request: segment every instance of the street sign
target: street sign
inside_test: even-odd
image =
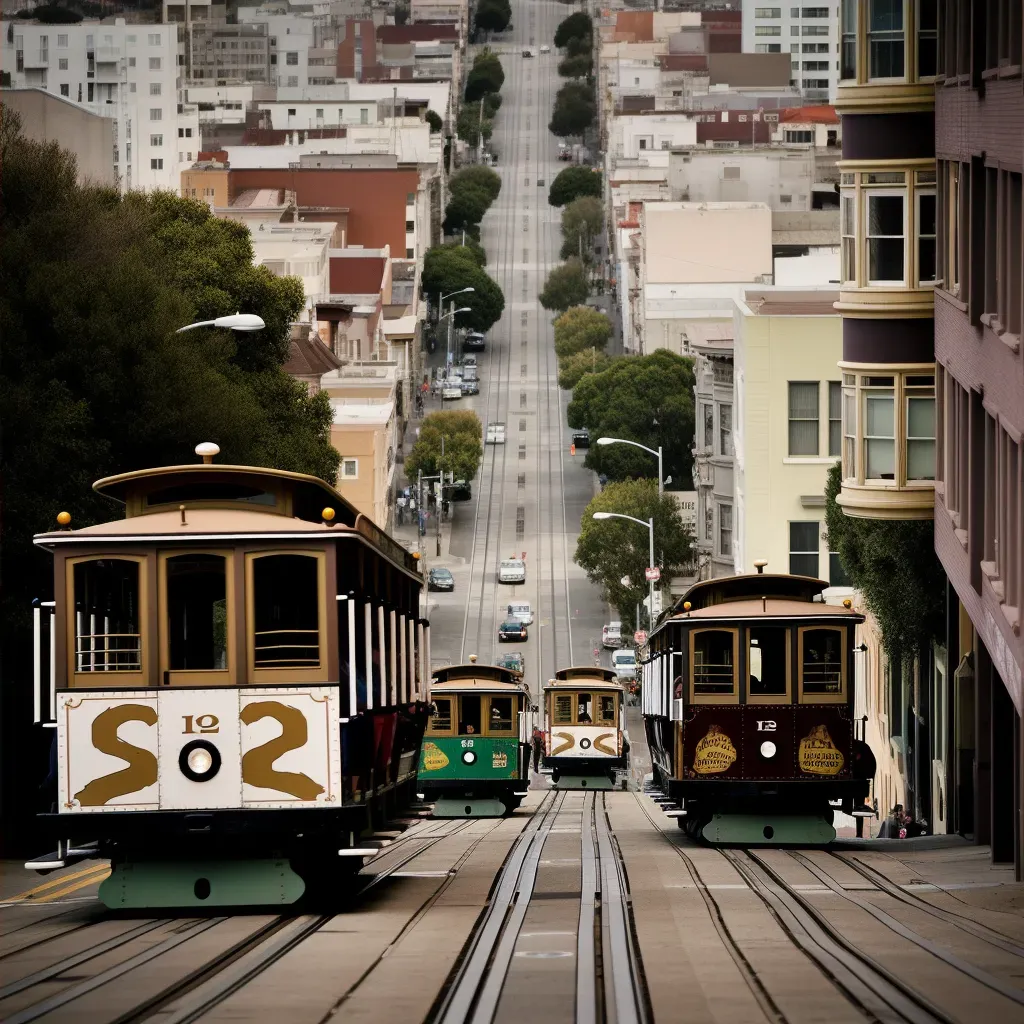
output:
[[[645,569],[645,576],[646,580],[656,582],[660,580],[660,567],[654,566],[656,567],[649,567]]]
[[[647,637],[646,631],[640,630],[634,632],[634,641],[639,647],[646,643]]]

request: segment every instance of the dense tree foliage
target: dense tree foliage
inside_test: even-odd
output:
[[[78,186],[75,159],[55,143],[41,144],[24,139],[17,114],[0,107],[0,335],[0,405],[4,434],[0,465],[3,482],[3,561],[2,634],[6,676],[20,684],[5,689],[4,723],[17,732],[29,721],[30,598],[47,596],[53,583],[49,557],[32,546],[31,535],[54,527],[56,513],[67,510],[78,528],[122,513],[90,489],[96,478],[144,467],[195,461],[194,446],[204,440],[218,443],[225,463],[252,463],[311,473],[335,481],[339,455],[330,444],[331,406],[326,392],[313,396],[280,369],[289,351],[289,326],[304,304],[302,282],[253,266],[249,231],[239,224],[214,218],[205,204],[164,193],[119,195],[111,189]],[[239,311],[261,315],[267,329],[239,336],[207,328],[177,335],[177,327]],[[16,756],[21,744],[5,732],[0,746]],[[29,779],[38,764],[30,760]]]
[[[439,114],[432,110],[428,109],[424,116],[425,121],[430,125],[431,134],[440,133],[443,129],[443,120]]]
[[[465,90],[465,98],[467,103],[477,102],[488,92],[499,92],[504,82],[504,72],[498,55],[488,49],[484,49],[477,55],[467,76]]]
[[[549,188],[548,201],[551,206],[561,207],[581,197],[587,196],[601,198],[603,189],[602,179],[599,171],[583,166],[571,166],[565,168],[556,175]]]
[[[596,102],[593,87],[588,83],[577,81],[569,81],[562,86],[557,93],[549,129],[555,135],[563,138],[567,137],[582,136],[594,122],[596,115]]]
[[[593,22],[589,15],[584,12],[575,12],[567,17],[558,25],[554,37],[555,46],[561,48],[566,46],[570,39],[593,37]]]
[[[589,307],[580,305],[568,309],[554,320],[554,346],[559,359],[565,359],[578,353],[595,349],[603,352],[612,333],[611,321],[603,312]]]
[[[559,358],[559,367],[558,382],[560,387],[571,391],[585,374],[598,373],[607,369],[612,360],[608,355],[593,348],[576,352],[564,358]]]
[[[589,295],[590,285],[586,268],[577,258],[570,258],[564,263],[552,269],[539,296],[539,301],[544,308],[553,311],[564,311],[573,306],[582,304]]]
[[[509,0],[478,0],[474,24],[478,32],[502,32],[507,28],[511,20],[511,9]]]
[[[475,476],[483,453],[481,421],[473,411],[464,410],[434,413],[426,417],[421,425],[417,439],[406,459],[405,470],[410,480],[415,482],[418,472],[422,471],[426,475],[433,475],[441,471],[454,474],[454,479],[472,480]]]
[[[593,59],[589,50],[587,52],[572,56],[568,56],[561,61],[558,66],[558,74],[563,77],[576,79],[587,78],[593,71]]]
[[[589,37],[574,37],[569,39],[565,47],[565,53],[568,58],[572,58],[586,55],[591,56],[593,48],[591,38]]]
[[[485,115],[481,121],[479,103],[469,103],[463,105],[457,118],[456,131],[457,137],[473,149],[480,145],[481,134],[485,143],[493,135],[493,123]]]
[[[654,519],[655,560],[661,567],[663,581],[676,574],[692,559],[692,537],[681,519],[675,499],[670,496],[659,496],[656,480],[630,480],[609,484],[589,503],[583,516],[574,559],[586,572],[592,582],[601,587],[609,603],[617,609],[623,621],[635,626],[635,606],[648,598],[648,588],[644,572],[649,560],[649,532],[639,524],[620,519],[594,520],[593,513],[605,511],[628,515],[644,521]],[[622,583],[623,578],[629,580],[628,586]]]
[[[451,293],[471,285],[475,291],[458,296],[459,305],[471,308],[471,312],[459,315],[458,326],[485,332],[500,319],[504,308],[504,297],[498,285],[480,266],[474,253],[467,247],[447,245],[429,249],[425,256],[421,284],[424,295],[435,301],[438,295]]]
[[[605,222],[605,212],[603,204],[597,197],[585,196],[572,201],[562,209],[561,226],[563,238],[562,259],[576,256],[588,264],[593,264],[595,256],[595,243],[600,238]]]
[[[484,215],[501,190],[501,179],[492,169],[482,166],[472,166],[459,171],[450,180],[450,198],[445,211],[444,230],[448,235],[464,229],[475,233]]]
[[[853,585],[864,594],[865,601],[878,623],[884,647],[891,661],[897,664],[920,655],[944,631],[945,575],[934,549],[934,528],[931,521],[866,519],[847,516],[836,501],[841,485],[841,467],[838,462],[830,469],[826,487],[826,526],[830,550],[838,552],[841,562]]]
[[[449,187],[451,192],[455,192],[467,186],[475,186],[485,191],[493,202],[501,192],[501,178],[493,169],[480,165],[473,165],[461,169],[450,177]]]
[[[635,441],[654,449],[662,446],[665,475],[672,477],[675,488],[689,488],[692,477],[692,445],[694,436],[693,361],[663,349],[648,355],[617,359],[602,373],[584,375],[575,388],[567,410],[569,425],[575,428],[588,427],[592,437],[609,436]],[[630,445],[593,446],[588,451],[586,466],[612,480],[657,476],[657,461],[654,457]]]

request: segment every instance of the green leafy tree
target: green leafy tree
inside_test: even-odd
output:
[[[432,414],[424,419],[416,441],[405,462],[405,470],[410,480],[415,480],[420,471],[429,476],[441,471],[454,474],[455,479],[471,480],[475,477],[483,452],[481,422],[474,412],[466,411],[452,411]]]
[[[492,120],[501,107],[503,101],[500,93],[491,92],[485,94],[483,98],[485,117]]]
[[[458,295],[459,305],[469,307],[471,312],[459,315],[458,326],[485,332],[500,319],[504,308],[504,297],[498,285],[478,264],[468,247],[450,246],[440,246],[428,250],[425,256],[421,282],[422,292],[432,300],[470,286],[474,288],[474,292]]]
[[[569,39],[565,47],[565,53],[568,58],[572,58],[586,55],[591,56],[593,47],[591,38],[589,37],[574,37]]]
[[[555,135],[563,138],[583,135],[594,122],[596,115],[596,105],[593,88],[588,84],[576,81],[570,81],[563,85],[557,93],[549,129]]]
[[[612,332],[611,320],[601,311],[586,306],[578,305],[564,311],[554,322],[554,345],[557,356],[560,360],[591,349],[604,350]]]
[[[478,32],[502,32],[507,28],[511,20],[511,8],[508,0],[479,0],[475,16],[475,26]]]
[[[593,262],[595,241],[601,236],[604,225],[604,206],[598,198],[590,196],[584,196],[573,201],[563,208],[561,223],[563,237],[562,258],[568,258],[574,255],[579,256],[588,264]]]
[[[564,263],[556,267],[550,272],[544,287],[539,296],[539,300],[544,308],[553,311],[564,311],[573,306],[582,304],[590,294],[590,285],[586,268],[577,258],[571,258]]]
[[[491,51],[485,49],[478,54],[467,76],[465,92],[466,102],[476,102],[488,92],[499,92],[504,82],[504,72],[499,57]]]
[[[432,110],[428,109],[424,116],[425,121],[430,125],[430,130],[431,134],[440,133],[443,129],[443,120],[439,114]]]
[[[942,636],[945,626],[945,575],[934,549],[934,527],[930,520],[878,520],[847,516],[836,501],[841,485],[841,465],[837,462],[829,471],[826,486],[826,527],[830,550],[838,552],[841,562],[853,585],[863,593],[865,601],[878,623],[884,648],[891,662],[897,666],[923,654],[934,639]]]
[[[462,169],[451,176],[449,184],[450,191],[454,193],[465,187],[472,187],[480,189],[488,194],[492,202],[497,198],[501,190],[501,178],[495,171],[482,165],[474,165]]]
[[[50,597],[53,579],[49,556],[32,545],[32,534],[52,528],[58,511],[68,511],[76,528],[119,516],[119,512],[90,488],[94,479],[139,468],[193,462],[196,442],[216,441],[225,463],[268,465],[336,480],[339,457],[330,442],[332,411],[327,393],[313,395],[281,370],[289,349],[289,326],[303,306],[302,283],[253,265],[251,238],[239,225],[214,218],[205,204],[164,193],[119,195],[112,189],[79,186],[75,158],[56,144],[26,140],[16,114],[0,106],[0,280],[0,413],[4,427],[0,472],[3,482],[3,591],[0,600],[0,633],[8,678],[25,680],[31,676],[30,599]],[[23,773],[45,775],[45,751],[32,751],[23,723],[31,721],[29,686],[4,687],[0,744],[5,784],[5,821],[11,846],[36,839],[19,825],[36,794]],[[242,336],[207,328],[177,335],[178,327],[242,310],[262,316],[267,329]]]
[[[693,361],[663,349],[648,355],[617,359],[602,373],[584,375],[574,389],[567,411],[569,425],[575,428],[588,427],[592,437],[609,436],[635,441],[655,450],[662,446],[665,475],[672,477],[675,487],[688,487],[692,477],[692,447],[694,436]],[[593,446],[588,451],[585,466],[614,480],[639,477],[657,478],[657,459],[630,445]]]
[[[644,521],[654,520],[655,561],[661,566],[663,581],[679,573],[692,559],[692,536],[680,516],[676,502],[672,496],[659,496],[656,480],[629,480],[609,484],[588,505],[583,516],[574,559],[586,572],[589,579],[601,588],[609,603],[617,609],[624,622],[633,622],[636,605],[649,597],[644,571],[649,565],[649,532],[639,524],[620,519],[594,520],[594,512],[612,512],[631,516]],[[629,585],[621,582],[628,577]]]
[[[458,115],[456,126],[456,133],[459,139],[472,148],[477,147],[480,143],[481,134],[485,142],[489,140],[493,133],[493,123],[485,117],[481,122],[478,103],[464,104]]]
[[[571,166],[565,168],[556,175],[549,188],[548,201],[550,206],[561,207],[581,197],[587,196],[601,198],[603,190],[602,178],[598,171],[584,166]]]
[[[470,183],[457,190],[453,189],[445,211],[444,230],[447,235],[466,229],[473,229],[479,225],[492,201],[489,193]]]
[[[593,60],[589,50],[585,53],[567,57],[558,64],[558,74],[563,77],[575,79],[587,78],[592,73]]]
[[[607,369],[611,362],[611,358],[603,352],[599,352],[595,347],[576,352],[564,358],[559,358],[559,369],[558,382],[560,387],[571,391],[585,374],[598,373]]]
[[[556,30],[554,37],[554,45],[559,48],[565,47],[571,38],[585,38],[593,36],[593,22],[589,15],[584,12],[575,12],[561,21]]]
[[[467,236],[465,245],[455,242],[446,243],[428,250],[427,257],[434,260],[439,253],[444,252],[454,253],[457,257],[469,258],[481,268],[486,267],[487,261],[486,252],[478,241]]]

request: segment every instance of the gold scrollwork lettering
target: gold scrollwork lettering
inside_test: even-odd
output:
[[[280,772],[273,768],[274,762],[288,752],[304,746],[308,738],[308,726],[302,711],[277,701],[260,701],[247,704],[240,713],[242,723],[251,724],[267,717],[275,719],[283,728],[280,735],[243,754],[241,765],[242,781],[256,787],[284,792],[304,801],[312,801],[326,790],[304,773]]]
[[[150,726],[157,723],[157,710],[149,705],[119,704],[97,715],[92,724],[92,742],[95,749],[127,762],[128,767],[93,780],[73,796],[83,806],[102,806],[115,797],[139,791],[158,782],[158,764],[156,756],[150,751],[126,742],[118,737],[117,733],[120,726],[129,721],[140,721]]]
[[[573,746],[575,742],[575,738],[571,733],[563,732],[555,732],[553,735],[563,740],[560,745],[552,749],[550,756],[556,756]]]

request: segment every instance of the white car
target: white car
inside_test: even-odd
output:
[[[506,444],[506,428],[504,422],[494,422],[487,425],[486,444]]]
[[[551,52],[551,49],[549,45],[541,45],[539,52],[542,54],[547,54]]]
[[[527,625],[532,624],[533,620],[532,609],[529,602],[514,602],[507,605],[507,619],[513,619]]]
[[[463,398],[463,391],[460,385],[447,385],[442,388],[442,398],[445,400],[455,400]]]
[[[606,648],[616,649],[620,647],[622,642],[622,626],[621,621],[612,621],[602,627],[602,646]]]
[[[500,561],[498,573],[498,582],[513,584],[525,583],[526,579],[526,565],[524,560],[513,558]]]
[[[621,682],[630,681],[636,678],[637,663],[635,650],[628,648],[623,648],[613,652],[611,659],[611,667],[615,671],[617,680]]]

